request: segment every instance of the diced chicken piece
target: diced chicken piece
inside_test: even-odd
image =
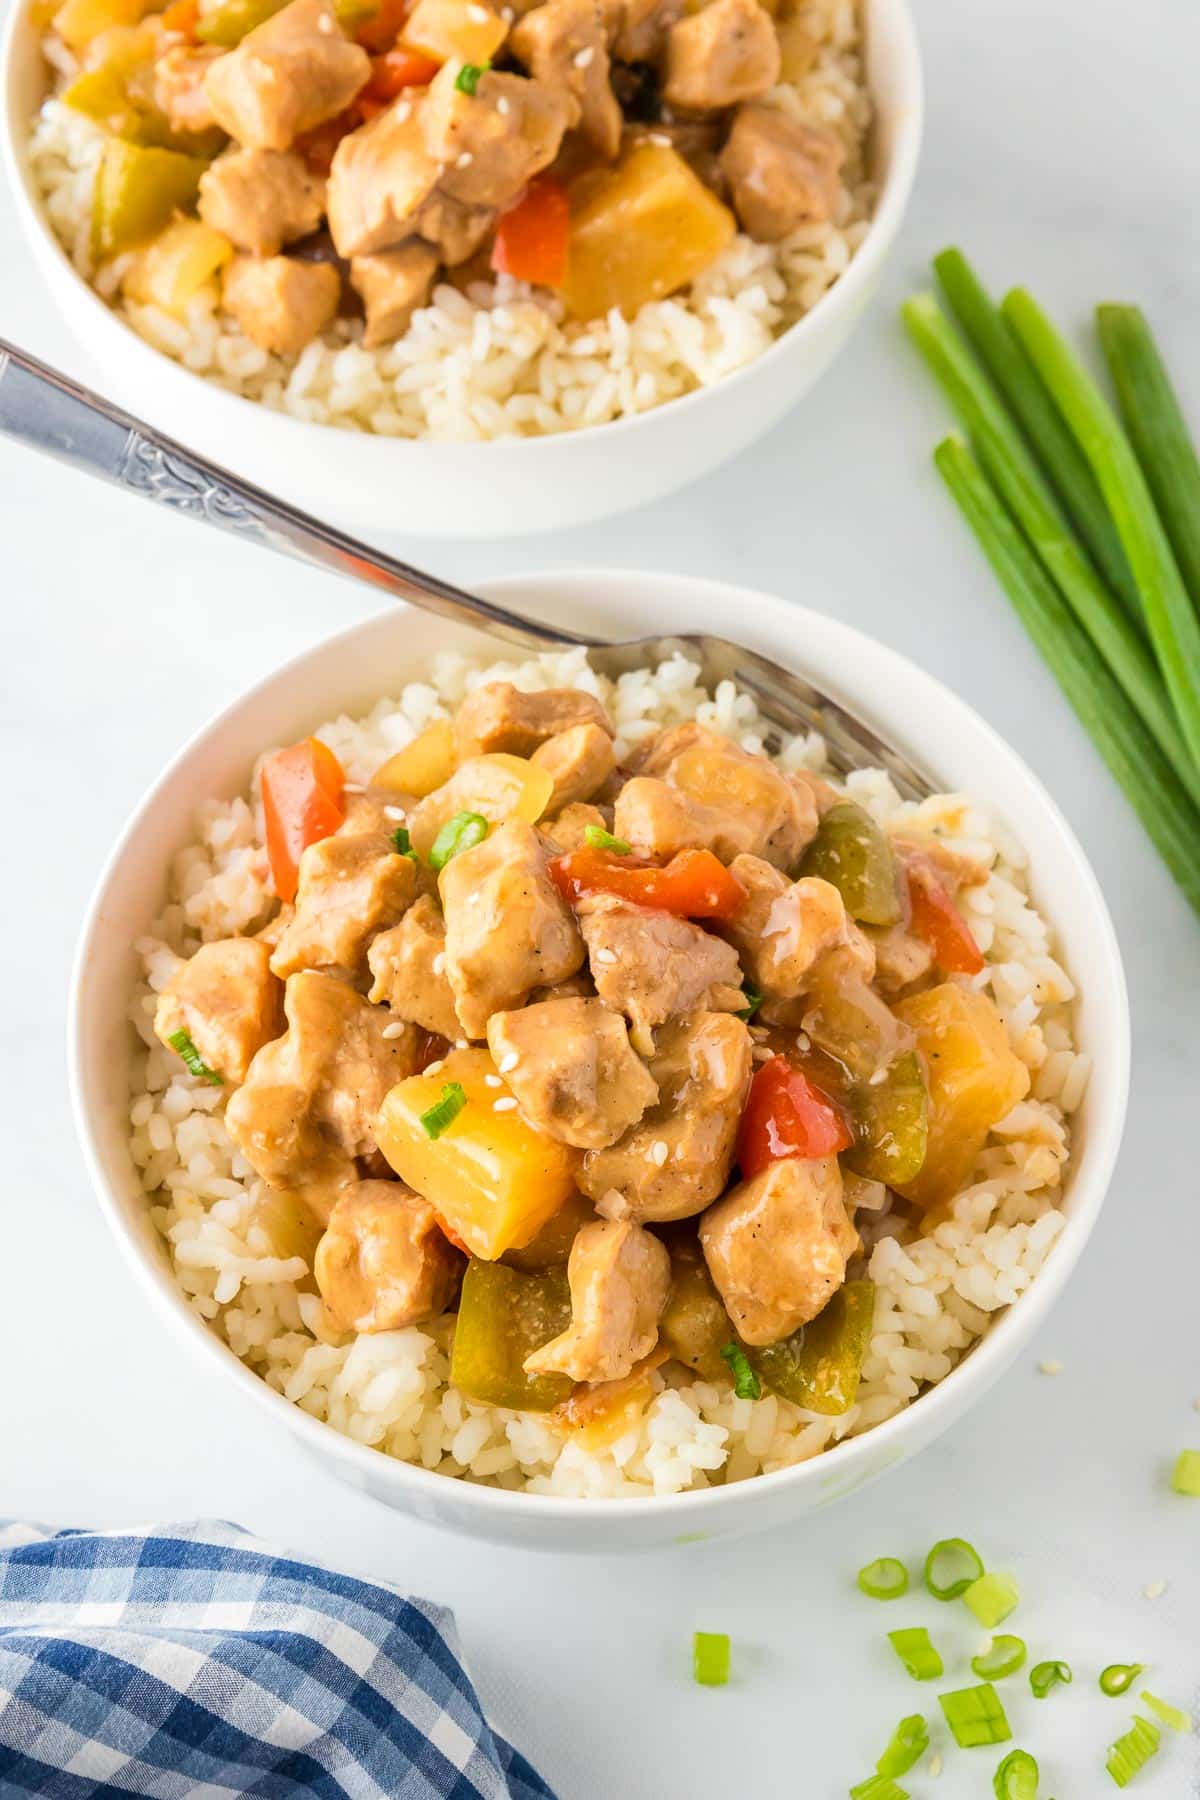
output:
[[[328,1314],[336,1329],[363,1333],[398,1330],[442,1314],[452,1298],[464,1261],[444,1235],[428,1202],[397,1181],[370,1180],[355,1183],[338,1198],[316,1251],[313,1271]]]
[[[603,159],[612,160],[619,149],[623,119],[611,85],[607,29],[601,0],[546,0],[515,25],[509,46],[536,79],[568,98],[568,128],[578,128]]]
[[[338,21],[333,0],[293,0],[242,39],[237,48],[213,62],[205,78],[205,90],[213,114],[219,124],[244,147],[287,150],[296,137],[342,112],[365,84],[370,74],[370,59],[363,49],[349,41]]]
[[[184,1030],[205,1064],[228,1085],[241,1084],[256,1053],[283,1030],[282,986],[269,969],[270,948],[259,939],[235,938],[205,944],[177,970],[159,996],[153,1024],[157,1035],[169,1049],[171,1036]]]
[[[564,807],[551,821],[542,824],[539,828],[558,854],[567,854],[586,845],[588,828],[608,829],[609,822],[599,807],[586,803],[574,803]]]
[[[365,310],[364,346],[369,348],[393,341],[406,331],[414,312],[427,302],[438,266],[438,254],[431,246],[414,239],[394,249],[355,257],[351,261],[350,283],[363,299]]]
[[[281,255],[263,260],[239,255],[225,269],[223,279],[223,303],[249,338],[271,354],[295,355],[323,330],[337,312],[341,295],[341,276],[336,268],[324,263],[308,263]]]
[[[658,64],[663,57],[669,32],[682,16],[684,9],[684,0],[621,0],[616,37],[613,47],[613,56],[620,62],[632,64]]]
[[[782,57],[772,18],[758,0],[713,0],[712,4],[673,25],[668,35],[663,96],[670,107],[686,112],[720,111],[761,96],[779,81]]]
[[[285,244],[308,235],[318,227],[324,210],[324,181],[313,175],[298,155],[273,150],[233,149],[218,158],[201,176],[199,190],[199,214],[207,224],[226,235],[238,248],[260,257],[274,256]]]
[[[437,903],[424,894],[407,910],[400,924],[374,938],[368,952],[368,965],[374,981],[368,996],[373,1003],[386,1003],[397,1018],[408,1020],[453,1042],[463,1035],[445,966],[445,924]]]
[[[859,1246],[859,1238],[844,1206],[841,1173],[835,1156],[812,1160],[789,1158],[772,1163],[757,1176],[740,1184],[706,1212],[700,1226],[700,1240],[712,1279],[741,1338],[750,1345],[766,1345],[782,1340],[818,1315],[845,1280],[847,1262]]]
[[[388,788],[367,787],[361,791],[345,791],[343,798],[343,820],[335,835],[346,837],[368,834],[381,835],[390,838],[398,826],[404,824],[415,803],[411,797],[402,795]]]
[[[831,129],[797,120],[776,107],[760,103],[741,106],[721,157],[721,168],[729,184],[733,205],[744,229],[759,242],[777,242],[806,221],[828,221],[836,211],[840,190],[839,172],[845,154],[841,140]]]
[[[294,916],[295,909],[292,903],[283,903],[263,927],[257,932],[253,934],[256,941],[264,945],[270,953],[274,952],[283,934]]]
[[[154,102],[176,132],[205,132],[217,124],[204,84],[209,69],[224,53],[218,48],[204,46],[196,47],[177,45],[158,58],[154,66]]]
[[[540,82],[509,73],[485,72],[471,94],[457,87],[458,66],[450,61],[438,72],[419,111],[425,146],[440,168],[440,190],[469,206],[504,207],[516,199],[532,176],[548,166],[557,155],[570,113],[566,98]]]
[[[656,1347],[659,1319],[668,1299],[671,1260],[665,1247],[656,1237],[635,1224],[602,1220],[584,1226],[575,1237],[568,1262],[572,1317],[568,1330],[527,1358],[524,1367],[529,1374],[564,1373],[576,1381],[597,1382],[620,1379]]]
[[[590,800],[614,771],[616,763],[611,736],[597,723],[585,723],[570,728],[549,739],[534,752],[531,761],[546,770],[555,784],[543,816],[552,817],[569,805]]]
[[[422,1034],[412,1025],[391,1037],[383,1035],[397,1024],[385,1010],[374,1007],[345,982],[327,974],[308,970],[289,977],[283,998],[288,1030],[257,1053],[242,1085],[229,1101],[225,1117],[231,1137],[250,1165],[269,1185],[301,1188],[354,1178],[354,1159],[372,1157],[376,1153],[375,1119],[389,1089],[416,1071]]]
[[[871,986],[875,973],[875,945],[859,925],[847,918],[844,939],[820,951],[812,960],[798,997],[784,997],[769,993],[757,1014],[758,1022],[788,1029],[805,1029],[811,1008],[822,1004],[822,997],[840,988],[842,1005],[853,1005],[859,1012],[865,1042],[896,1036],[897,1023]]]
[[[752,1042],[746,1023],[729,1013],[701,1013],[662,1028],[649,1069],[659,1088],[659,1101],[611,1148],[587,1153],[576,1181],[604,1216],[646,1222],[689,1218],[701,1212],[722,1193],[730,1177],[739,1124],[752,1076]]]
[[[927,868],[953,896],[963,889],[985,883],[990,873],[990,860],[959,851],[942,840],[930,835],[909,834],[898,832],[890,836],[891,847],[904,864],[909,873]]]
[[[815,808],[818,820],[824,817],[833,807],[844,803],[844,797],[825,779],[811,771],[802,769],[790,772],[789,779],[800,790],[806,811],[810,800]]]
[[[512,771],[486,757],[473,757],[460,764],[448,781],[429,794],[412,809],[408,822],[412,846],[421,858],[426,859],[442,826],[464,810],[476,813],[493,825],[503,824],[513,810],[517,788]]]
[[[729,869],[746,892],[747,901],[732,920],[718,928],[739,953],[751,986],[768,999],[790,999],[802,994],[814,963],[823,953],[850,942],[851,927],[839,889],[820,877],[804,877],[792,883],[776,869],[758,857],[742,855],[735,858]]]
[[[752,853],[781,868],[792,867],[814,835],[818,824],[816,803],[807,787],[792,780],[767,758],[743,750],[732,741],[702,727],[690,724],[664,733],[643,757],[638,775],[624,786],[616,802],[615,832],[649,854],[669,856],[680,848],[705,847],[727,863],[740,853]]]
[[[437,164],[426,150],[418,112],[411,99],[401,97],[372,121],[342,138],[334,154],[327,187],[326,205],[329,230],[339,254],[346,259],[396,245],[412,235],[436,185]]]
[[[897,924],[869,933],[875,952],[875,984],[885,999],[889,1001],[899,998],[930,973],[933,967],[933,953],[929,945],[906,930],[902,924]]]
[[[615,1143],[659,1097],[656,1083],[629,1043],[625,1020],[597,999],[552,998],[517,1011],[492,1014],[487,1030],[488,1048],[530,1124],[557,1141],[583,1149],[600,1149]]]
[[[379,833],[350,836],[335,835],[310,845],[300,858],[295,915],[272,958],[271,966],[276,974],[285,977],[305,968],[340,969],[355,977],[364,971],[367,945],[375,934],[398,922],[416,895],[417,873],[413,858],[397,854],[388,838]]]
[[[467,206],[436,189],[418,213],[416,229],[420,237],[435,248],[446,265],[452,268],[465,262],[482,246],[492,230],[496,215],[494,208]]]
[[[553,737],[581,724],[596,724],[611,737],[614,731],[603,706],[594,696],[574,688],[551,689],[526,693],[507,683],[498,682],[479,687],[462,703],[454,721],[455,743],[459,762],[482,754],[501,753],[530,757],[539,747]]]
[[[584,961],[584,946],[573,916],[547,874],[547,854],[535,830],[523,821],[510,818],[478,845],[453,857],[441,872],[439,884],[446,924],[446,971],[454,994],[456,1010],[467,1038],[483,1039],[491,1014],[520,1007],[534,988],[552,985],[573,975]]]
[[[649,909],[608,894],[585,894],[575,910],[587,946],[592,976],[601,999],[630,1019],[636,1045],[644,1042],[649,1031],[673,1017],[702,1008],[715,1011],[736,1011],[746,1006],[736,950],[692,922],[663,911]]]

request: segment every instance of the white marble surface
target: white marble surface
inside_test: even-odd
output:
[[[909,1685],[881,1641],[884,1629],[929,1617],[919,1602],[886,1615],[851,1592],[852,1572],[871,1555],[962,1532],[1019,1575],[1028,1598],[1018,1620],[1036,1652],[1074,1660],[1078,1682],[1039,1706],[1017,1695],[1012,1717],[1060,1800],[1105,1792],[1100,1754],[1129,1711],[1094,1694],[1094,1670],[1111,1659],[1147,1661],[1158,1692],[1193,1698],[1200,1672],[1200,1508],[1167,1492],[1169,1457],[1199,1437],[1196,1031],[1200,990],[1197,929],[987,576],[932,476],[926,456],[945,416],[899,335],[894,308],[941,243],[962,238],[993,282],[1027,280],[1063,320],[1081,323],[1097,298],[1132,297],[1148,306],[1193,412],[1200,419],[1194,76],[1200,60],[1200,17],[1192,0],[923,0],[931,121],[916,203],[880,300],[850,352],[799,412],[728,470],[655,510],[545,541],[466,550],[407,540],[413,553],[464,579],[495,569],[605,562],[691,570],[801,595],[896,644],[962,691],[1043,775],[1079,831],[1106,888],[1127,958],[1136,1034],[1133,1104],[1118,1177],[1095,1241],[1041,1343],[949,1438],[908,1468],[798,1529],[728,1547],[625,1562],[498,1554],[421,1529],[337,1485],[235,1404],[157,1330],[100,1226],[72,1135],[64,1082],[63,1025],[72,942],[98,865],[132,802],[187,733],[271,663],[373,605],[366,594],[237,548],[0,445],[0,751],[7,774],[0,1088],[7,1172],[0,1251],[0,1513],[82,1525],[214,1514],[454,1604],[486,1703],[569,1800],[616,1796],[837,1796],[867,1771],[898,1717],[934,1697]],[[13,237],[8,197],[0,192],[0,331],[101,385],[66,335]],[[737,1680],[722,1694],[693,1688],[686,1669],[695,1626],[732,1632]],[[988,1796],[996,1755],[951,1755],[941,1781],[911,1777],[914,1795]],[[1140,1785],[1148,1795],[1200,1794],[1195,1740],[1172,1743]],[[972,1635],[941,1617],[941,1637],[973,1650]],[[1062,1360],[1056,1379],[1037,1373],[1038,1358]]]

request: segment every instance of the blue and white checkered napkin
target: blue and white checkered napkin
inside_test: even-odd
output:
[[[231,1525],[199,1524],[142,1532],[46,1532],[30,1526],[0,1527],[0,1796],[35,1794],[70,1800],[94,1795],[153,1796],[158,1800],[227,1800],[232,1796],[402,1796],[404,1800],[554,1800],[551,1791],[520,1754],[490,1731],[461,1660],[453,1618],[447,1610],[277,1551]]]

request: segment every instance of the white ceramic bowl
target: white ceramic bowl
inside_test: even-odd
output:
[[[102,1207],[116,1238],[155,1303],[158,1317],[144,1322],[148,1342],[162,1321],[181,1336],[213,1375],[213,1426],[223,1404],[218,1384],[257,1403],[329,1469],[393,1507],[472,1535],[531,1547],[629,1549],[746,1532],[790,1519],[848,1493],[928,1443],[979,1398],[1040,1326],[1079,1258],[1102,1204],[1121,1138],[1128,1084],[1129,1016],[1120,953],[1099,887],[1071,830],[1033,773],[962,701],[900,656],[833,619],[764,595],[687,578],[612,571],[511,578],[485,586],[491,599],[601,637],[657,630],[737,631],[747,643],[798,669],[869,718],[885,736],[920,759],[948,789],[964,789],[1018,827],[1031,859],[1035,900],[1061,933],[1066,960],[1081,984],[1077,1036],[1096,1060],[1089,1093],[1077,1118],[1065,1230],[1032,1287],[948,1377],[887,1423],[803,1465],[736,1485],[660,1499],[586,1502],[545,1498],[464,1484],[397,1461],[353,1442],[289,1404],[239,1362],[186,1304],[152,1225],[128,1149],[128,997],[138,972],[132,946],[161,905],[169,856],[189,835],[194,808],[207,799],[240,793],[263,746],[296,738],[337,713],[357,714],[426,670],[433,653],[452,647],[494,658],[497,646],[449,624],[396,606],[313,647],[250,690],[183,750],[136,812],[103,874],[82,935],[73,984],[71,1073],[78,1124]]]
[[[486,538],[567,526],[649,502],[708,472],[774,426],[832,362],[863,312],[899,228],[910,194],[917,162],[923,111],[920,63],[907,0],[866,0],[867,75],[877,115],[871,153],[881,195],[869,234],[847,271],[811,313],[791,328],[757,361],[713,386],[632,419],[551,437],[459,444],[401,441],[309,424],[227,393],[153,349],[119,320],[75,272],[41,212],[26,153],[29,124],[45,92],[46,76],[26,0],[12,0],[3,43],[3,143],[7,170],[28,244],[62,313],[93,359],[103,392],[187,445],[305,509],[348,528]]]

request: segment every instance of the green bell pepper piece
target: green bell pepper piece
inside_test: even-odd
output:
[[[570,1296],[565,1267],[549,1268],[535,1275],[473,1257],[464,1276],[451,1359],[451,1383],[469,1398],[516,1410],[547,1411],[569,1398],[575,1384],[565,1375],[530,1376],[522,1367],[527,1357],[566,1329],[571,1319]]]
[[[875,1285],[866,1279],[845,1283],[816,1318],[784,1340],[765,1347],[745,1346],[745,1355],[762,1380],[775,1391],[802,1408],[828,1415],[845,1414],[855,1399],[870,1338],[875,1310]]]
[[[894,1186],[913,1180],[924,1164],[928,1146],[929,1096],[918,1056],[912,1050],[897,1057],[887,1069],[883,1082],[855,1082],[848,1097],[855,1142],[853,1148],[843,1154],[845,1166],[860,1176]]]
[[[832,807],[822,818],[817,834],[807,849],[801,868],[802,875],[822,877],[838,889],[848,913],[860,923],[885,927],[898,921],[902,914],[892,855],[884,833],[864,809],[848,801]]]
[[[195,200],[201,176],[208,165],[207,160],[163,148],[140,146],[114,137],[106,142],[97,172],[93,197],[92,250],[97,260],[108,258],[151,238],[166,225],[177,210],[189,207]]]
[[[659,1338],[674,1359],[695,1370],[707,1380],[728,1378],[728,1369],[720,1354],[735,1335],[729,1316],[712,1280],[703,1257],[697,1252],[694,1258],[672,1257],[672,1287],[669,1301],[660,1321]]]

